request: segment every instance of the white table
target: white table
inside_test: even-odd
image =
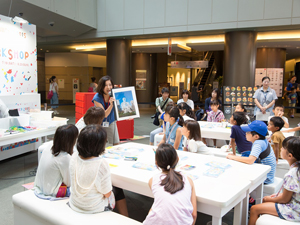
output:
[[[2,137],[0,137],[0,146],[2,146],[27,140],[28,140],[36,138],[45,137],[49,135],[53,135],[55,132],[57,128],[58,127],[52,127],[48,128],[45,128],[37,130],[29,131],[30,132],[21,133],[6,135]],[[26,150],[19,150],[22,148],[17,148],[15,149],[8,150],[6,151],[0,152],[0,160],[2,160],[21,154],[27,152]],[[28,151],[34,150],[32,149],[28,149]]]
[[[222,217],[234,207],[234,224],[244,224],[241,220],[246,218],[248,208],[242,207],[242,202],[248,200],[249,191],[257,188],[257,192],[262,196],[262,184],[265,179],[267,174],[270,170],[270,167],[256,164],[250,165],[245,164],[218,157],[178,151],[179,157],[188,156],[187,160],[182,161],[183,165],[187,164],[196,166],[197,167],[189,172],[200,177],[194,181],[197,198],[197,209],[198,211],[212,216],[212,225],[221,225]],[[135,162],[112,159],[106,159],[109,163],[117,166],[111,166],[111,172],[113,185],[137,193],[151,197],[153,197],[152,193],[148,185],[148,181],[154,174],[159,172],[158,170],[154,171],[148,171],[131,167]],[[217,178],[208,177],[202,174],[209,167],[204,164],[211,161],[216,161],[226,163],[232,166]],[[117,146],[146,149],[139,154],[137,162],[154,163],[155,156],[151,146],[133,143],[128,143]]]
[[[201,137],[206,138],[221,139],[226,140],[230,140],[231,130],[230,128],[224,128],[220,125],[223,123],[208,122],[204,121],[198,121],[201,131]],[[291,132],[287,133],[283,133],[283,134],[285,137],[294,136],[294,132]],[[214,128],[209,128],[207,127],[214,124],[216,124],[216,127]],[[285,130],[290,129],[292,128],[282,128],[282,130]],[[270,135],[271,135],[270,131],[269,134]]]

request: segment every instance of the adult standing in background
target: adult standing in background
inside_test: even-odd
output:
[[[262,78],[262,87],[256,90],[256,91],[253,97],[254,99],[255,107],[254,112],[254,116],[258,115],[257,114],[257,112],[261,112],[264,114],[266,114],[268,112],[271,114],[269,115],[273,115],[273,110],[276,98],[277,99],[278,99],[276,94],[274,90],[269,87],[270,79],[268,76]]]
[[[91,82],[88,90],[88,92],[96,92],[96,90],[98,86],[99,85],[95,82],[96,80],[96,78],[94,77],[91,78],[92,84]]]
[[[112,80],[110,76],[103,76],[99,81],[96,91],[97,92],[93,98],[92,101],[96,107],[100,107],[104,109],[105,113],[105,118],[102,125],[104,129],[107,133],[107,138],[109,143],[114,145],[119,144],[119,137],[118,130],[116,125],[114,107],[113,101],[114,103],[115,99],[116,98],[110,97],[111,90],[114,86]]]
[[[219,102],[219,106],[220,108],[222,103],[221,100],[219,98],[219,90],[215,88],[216,89],[213,89],[211,93],[211,97],[206,98],[205,103],[205,112],[207,113],[211,111],[212,111],[212,110],[210,106],[210,102],[214,100],[218,101]]]
[[[173,100],[169,98],[169,89],[165,87],[163,87],[161,91],[161,95],[163,96],[156,98],[155,104],[157,109],[156,110],[158,113],[159,111],[161,115],[165,110],[166,106],[169,102],[173,102]]]
[[[57,106],[52,106],[52,104],[59,104],[59,96],[58,89],[59,91],[58,84],[56,82],[56,76],[52,76],[49,80],[50,85],[48,90],[53,92],[53,95],[51,99],[50,100],[51,108],[48,109],[48,111],[52,111],[54,108],[54,114],[59,114],[59,113],[56,109],[59,107]]]
[[[191,108],[194,112],[194,104],[193,100],[191,100],[189,99],[190,93],[188,90],[184,89],[181,94],[182,99],[180,99],[177,101],[177,105],[180,103],[184,102],[191,107]]]

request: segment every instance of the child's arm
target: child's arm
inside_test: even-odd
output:
[[[263,198],[263,202],[272,202],[276,203],[285,204],[289,203],[291,199],[294,192],[286,190],[287,189],[283,189],[283,193],[279,195],[276,197],[267,196]]]
[[[193,206],[193,210],[192,214],[193,218],[193,225],[195,224],[197,217],[197,202],[195,190],[194,184],[192,180],[193,179],[191,179],[188,177],[187,177],[190,184],[192,188],[191,201],[191,202]]]
[[[159,145],[163,143],[166,143],[166,135],[165,132],[163,138],[160,142]]]
[[[274,148],[273,149],[276,157],[276,161],[278,164],[279,152],[279,143],[274,143],[274,142],[273,140],[274,146]]]
[[[231,154],[229,154],[225,157],[228,159],[229,159],[237,161],[248,164],[253,164],[257,158],[251,155],[248,157],[244,157],[238,156]]]
[[[284,120],[284,126],[285,128],[289,128],[289,123],[288,122]]]
[[[163,133],[167,132],[166,131],[166,127],[164,121],[163,123]]]
[[[111,191],[106,194],[104,194],[105,198],[109,198],[111,194],[112,191]]]
[[[180,142],[182,137],[181,128],[178,128],[176,131],[176,136],[174,144],[173,148],[174,147],[176,149],[180,148],[179,147]]]
[[[148,182],[148,184],[151,190],[152,190],[152,183],[153,179],[152,176]]]
[[[231,138],[231,142],[230,143],[233,153],[233,155],[236,155],[236,151],[235,147],[236,147],[235,139],[233,138]]]
[[[281,132],[288,132],[286,133],[291,132],[295,132],[300,130],[300,127],[294,127],[296,128],[292,128],[288,130],[281,130]]]

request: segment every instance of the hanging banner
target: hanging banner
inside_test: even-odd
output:
[[[11,18],[0,15],[0,95],[20,95],[26,93],[37,93],[37,61],[36,38],[36,26],[31,24],[25,24],[13,22]]]

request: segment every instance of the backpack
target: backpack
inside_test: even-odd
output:
[[[198,121],[200,121],[204,119],[206,115],[203,109],[198,109],[200,110],[197,110],[195,114],[197,122]]]

